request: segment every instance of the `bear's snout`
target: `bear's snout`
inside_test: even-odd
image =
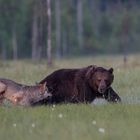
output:
[[[98,92],[100,93],[104,93],[106,90],[106,88],[98,88]]]
[[[105,82],[101,82],[99,85],[98,90],[98,92],[103,94],[105,92],[107,88]]]

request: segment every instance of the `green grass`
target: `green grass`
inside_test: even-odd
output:
[[[128,63],[124,68],[122,59],[123,60],[122,56],[105,56],[82,58],[76,58],[64,60],[55,60],[53,68],[48,68],[46,64],[46,59],[38,63],[33,63],[30,61],[25,60],[23,61],[16,61],[0,62],[0,77],[8,78],[24,84],[33,84],[41,80],[48,74],[52,72],[57,69],[62,68],[83,67],[88,65],[95,64],[99,66],[103,66],[107,68],[114,67],[115,80],[112,86],[119,94],[122,98],[122,104],[110,104],[96,105],[90,104],[86,105],[84,104],[72,105],[72,104],[52,106],[44,106],[31,108],[27,108],[10,106],[4,106],[0,108],[0,139],[3,140],[44,140],[100,140],[126,140],[139,139],[140,137],[139,129],[140,123],[140,60],[139,62],[140,56],[138,55],[133,55],[128,57]],[[105,131],[103,133],[99,131],[101,127]],[[94,121],[97,124],[93,124]]]

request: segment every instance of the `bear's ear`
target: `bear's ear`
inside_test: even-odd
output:
[[[96,65],[91,65],[93,66],[89,66],[86,74],[87,79],[90,79],[91,76],[95,71],[97,67]]]
[[[108,70],[112,75],[113,71],[113,68],[111,68]]]

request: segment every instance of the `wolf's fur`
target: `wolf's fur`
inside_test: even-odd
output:
[[[1,104],[5,98],[6,99],[10,101],[14,104],[16,105],[29,106],[35,105],[38,101],[45,99],[49,96],[51,96],[51,94],[47,92],[46,83],[44,84],[40,84],[32,86],[29,86],[20,84],[8,79],[4,79],[0,78],[0,98]]]

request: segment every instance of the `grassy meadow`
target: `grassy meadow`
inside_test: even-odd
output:
[[[8,105],[0,106],[0,139],[3,140],[39,140],[37,139],[44,140],[96,140],[126,140],[124,139],[130,140],[134,139],[136,140],[140,138],[139,128],[140,124],[140,59],[140,55],[132,55],[128,56],[128,60],[127,65],[123,66],[123,57],[117,55],[115,56],[102,56],[92,57],[74,58],[62,60],[55,60],[52,68],[48,68],[46,60],[42,60],[41,62],[35,63],[28,60],[16,61],[8,61],[4,62],[0,61],[0,77],[11,79],[24,84],[35,84],[35,82],[38,82],[52,72],[57,69],[64,68],[71,68],[84,67],[89,65],[94,64],[108,68],[113,67],[115,76],[114,82],[112,86],[118,92],[122,99],[122,104],[107,104],[109,103],[101,104],[68,104],[53,106],[43,106],[31,108],[16,107]]]

